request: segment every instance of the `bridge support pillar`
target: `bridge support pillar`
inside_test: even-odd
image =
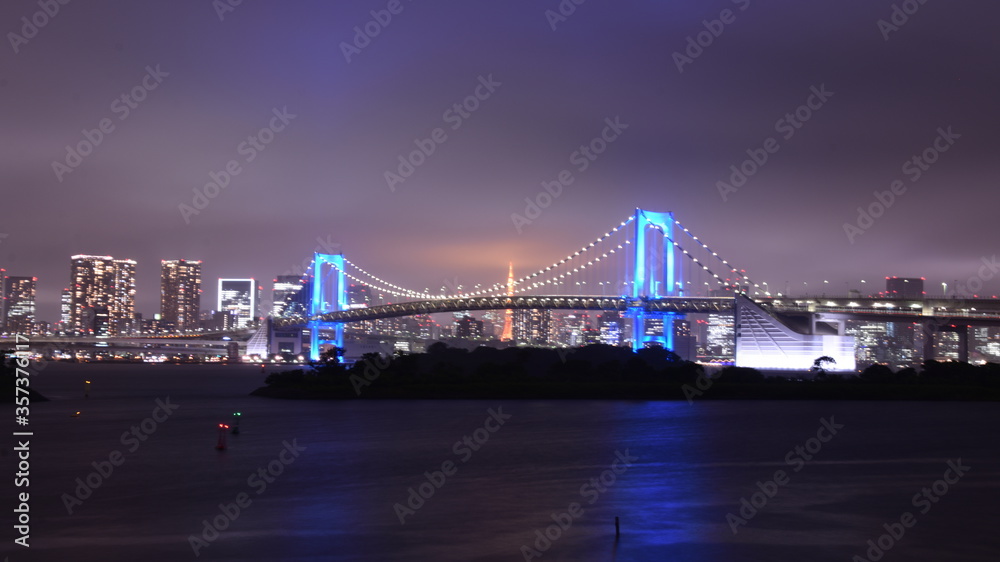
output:
[[[934,348],[935,338],[935,334],[937,331],[937,326],[932,322],[928,322],[924,324],[923,360],[924,362],[934,359],[935,355]]]
[[[313,265],[314,276],[310,309],[310,315],[314,317],[329,312],[346,310],[348,298],[345,274],[345,261],[342,254],[322,254],[318,252],[314,254]],[[320,346],[324,343],[331,343],[340,348],[344,347],[343,324],[338,322],[326,322],[314,320],[307,324],[310,331],[310,359],[317,362],[320,357]],[[322,330],[335,330],[334,340],[326,340],[320,337]],[[330,284],[336,286],[330,291]],[[324,269],[326,265],[330,266],[329,270]]]
[[[683,296],[683,286],[681,264],[678,260],[673,239],[675,221],[672,212],[656,212],[637,208],[634,215],[632,288],[631,295],[633,299],[659,298],[663,296]],[[645,329],[645,319],[648,316],[660,318],[664,321],[662,333],[652,337],[648,341],[653,341],[670,350],[674,350],[674,330],[673,321],[678,315],[671,313],[648,313],[644,307],[629,306],[627,315],[633,319],[632,338],[632,349],[637,350],[643,348],[647,340]],[[647,246],[647,230],[652,227],[658,230],[660,241]]]
[[[310,361],[319,361],[321,353],[321,347],[323,343],[331,344],[342,349],[344,348],[344,332],[342,323],[335,323],[314,321],[307,324],[310,332]],[[334,330],[334,339],[325,339],[320,336],[322,330]]]
[[[643,307],[629,307],[627,314],[632,320],[632,350],[637,351],[644,346],[645,311]]]

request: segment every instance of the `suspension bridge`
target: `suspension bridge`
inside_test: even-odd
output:
[[[344,326],[349,323],[409,315],[491,310],[574,310],[617,311],[630,322],[627,339],[635,350],[652,344],[674,349],[674,320],[693,314],[731,311],[736,317],[736,364],[764,368],[799,368],[810,365],[817,356],[832,356],[843,370],[854,370],[854,339],[841,333],[801,333],[787,326],[744,294],[755,285],[744,271],[719,255],[674,217],[674,213],[636,209],[634,213],[594,240],[545,267],[516,279],[512,277],[487,285],[436,294],[389,281],[352,262],[342,254],[316,253],[301,280],[309,297],[303,311],[269,319],[248,344],[272,348],[275,330],[308,329],[310,338],[309,354],[316,361],[324,345],[344,346]],[[359,283],[395,300],[391,303],[360,307],[349,305],[349,284]],[[646,320],[660,318],[663,328],[659,333],[648,333]]]

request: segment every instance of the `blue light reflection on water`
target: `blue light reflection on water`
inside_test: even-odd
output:
[[[194,560],[188,539],[242,491],[253,500],[198,560],[522,560],[520,550],[572,502],[581,502],[584,513],[545,552],[540,560],[844,560],[862,552],[866,540],[877,537],[881,525],[910,507],[910,496],[940,476],[947,459],[961,456],[975,468],[891,551],[897,560],[993,560],[999,544],[988,521],[998,498],[998,448],[991,432],[970,431],[996,422],[996,407],[990,404],[825,402],[419,401],[278,401],[246,396],[262,379],[258,369],[214,367],[55,365],[36,376],[34,386],[56,400],[32,407],[32,549],[11,560]],[[150,414],[156,399],[168,397],[181,406],[70,517],[60,497],[91,470],[90,463],[123,446],[119,435]],[[790,472],[790,481],[734,536],[724,518],[779,468]],[[790,449],[816,434],[820,418],[834,415],[846,428],[797,473],[784,460]],[[459,468],[402,526],[392,508],[449,459]],[[246,478],[278,457],[284,442],[295,440],[307,449],[258,495]],[[483,426],[489,409],[499,407],[512,417],[463,463],[453,444]],[[590,505],[579,489],[611,467],[617,450],[639,459]],[[227,452],[215,451],[215,425],[236,410],[244,412],[240,436],[230,436]],[[622,517],[622,539],[614,541],[614,516]],[[83,379],[93,379],[90,399],[81,398]],[[83,410],[81,418],[69,418],[70,410]]]

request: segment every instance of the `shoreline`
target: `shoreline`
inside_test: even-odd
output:
[[[703,400],[815,400],[965,402],[1000,402],[1000,389],[952,385],[920,385],[793,382],[787,383],[715,383],[705,390],[700,390],[692,385],[637,384],[613,385],[578,383],[539,383],[488,388],[459,385],[415,385],[395,387],[381,387],[374,385],[364,388],[360,394],[348,387],[310,388],[299,386],[274,387],[262,386],[249,395],[265,398],[295,400],[468,400],[492,399],[688,401],[692,403]]]

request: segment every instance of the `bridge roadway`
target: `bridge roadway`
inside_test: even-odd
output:
[[[675,297],[655,299],[638,299],[629,297],[611,296],[496,296],[441,299],[415,301],[346,310],[322,314],[311,319],[326,322],[352,322],[392,317],[449,312],[488,310],[549,309],[618,311],[624,312],[633,307],[643,308],[647,312],[706,313],[733,310],[734,302],[733,297]],[[301,325],[310,319],[300,317],[274,320],[276,328]]]
[[[28,344],[28,349],[36,351],[48,348],[60,349],[84,346],[88,349],[112,351],[133,351],[199,353],[224,353],[230,343],[234,342],[245,348],[247,336],[232,340],[198,339],[180,336],[170,337],[104,337],[82,336],[31,336],[28,342],[22,340],[21,345]],[[15,350],[15,337],[0,338],[0,349]]]
[[[910,299],[817,297],[806,299],[769,298],[757,299],[758,304],[773,313],[796,316],[816,313],[818,320],[849,320],[883,322],[917,322],[932,319],[938,324],[951,323],[973,326],[1000,326],[1000,299]]]
[[[665,297],[653,299],[616,296],[536,296],[532,295],[454,298],[413,301],[325,313],[310,319],[324,322],[353,322],[403,316],[466,311],[536,309],[591,310],[624,312],[632,308],[640,308],[649,313],[676,313],[683,314],[725,312],[734,310],[735,301],[734,297]],[[908,299],[820,297],[805,298],[760,298],[755,301],[775,313],[836,313],[852,319],[879,321],[916,321],[929,317],[995,324],[1000,322],[1000,299]],[[274,320],[274,325],[279,328],[305,325],[309,318],[293,317]]]

